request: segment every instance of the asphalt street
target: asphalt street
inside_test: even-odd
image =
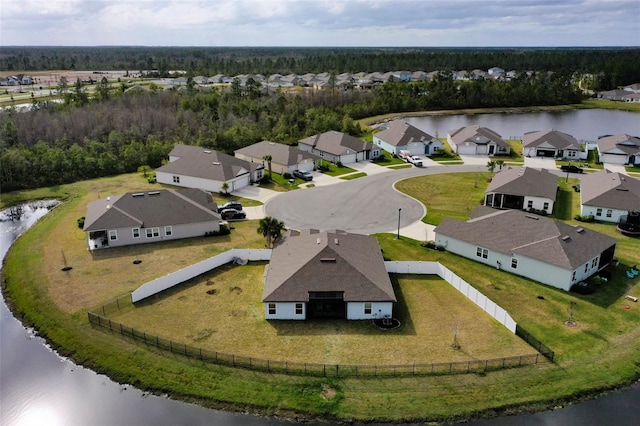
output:
[[[382,232],[396,232],[399,218],[401,229],[421,220],[427,212],[421,203],[395,190],[394,183],[401,180],[422,175],[471,171],[486,171],[486,165],[453,165],[393,170],[352,180],[345,180],[338,184],[302,189],[283,193],[269,200],[264,207],[266,215],[278,218],[284,222],[288,228],[299,229],[312,228],[324,231],[337,229],[357,233],[368,234]]]

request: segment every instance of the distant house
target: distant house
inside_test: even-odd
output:
[[[447,137],[447,141],[455,153],[466,155],[508,155],[510,152],[510,147],[508,143],[504,141],[500,135],[494,131],[485,127],[481,127],[477,124],[472,126],[462,127],[448,132]]]
[[[481,207],[472,213],[472,219],[465,222],[451,218],[445,218],[435,229],[436,243],[445,247],[449,252],[567,291],[575,284],[584,280],[607,266],[613,260],[617,239],[585,228],[573,226],[550,218],[516,210],[495,210]]]
[[[629,90],[617,89],[613,89],[615,90],[603,91],[597,93],[597,97],[601,99],[617,101],[622,101],[624,97],[634,93],[633,91]]]
[[[495,175],[485,192],[485,206],[503,209],[538,210],[551,214],[556,200],[558,176],[551,173],[545,169],[536,169],[525,167],[518,168],[506,168]]]
[[[640,138],[624,134],[600,137],[597,142],[597,148],[600,162],[611,164],[623,164],[640,165]]]
[[[562,158],[572,160],[578,160],[582,151],[580,144],[574,137],[565,133],[552,129],[542,131],[530,132],[525,134],[522,141],[523,145],[523,155],[529,157],[545,157]]]
[[[380,151],[371,144],[367,142],[344,133],[336,131],[329,131],[321,134],[308,137],[298,141],[298,146],[300,150],[314,154],[329,162],[347,164],[367,160],[380,156]]]
[[[640,211],[640,180],[620,173],[615,173],[605,169],[597,172],[584,175],[581,179],[580,192],[581,216],[593,216],[596,220],[615,223],[619,223],[621,219],[625,219],[631,211]]]
[[[393,307],[396,297],[376,238],[371,236],[347,233],[342,231],[322,232],[314,230],[290,231],[273,249],[270,261],[265,271],[262,301],[264,305],[266,319],[291,320],[300,320],[322,318],[356,320],[389,317],[393,316]]]
[[[224,183],[228,186],[227,191],[232,192],[262,179],[264,166],[260,163],[251,163],[217,151],[195,146],[185,145],[176,145],[169,155],[169,162],[156,170],[156,179],[160,183],[190,188],[204,189],[213,192],[220,192]]]
[[[261,164],[268,169],[268,163],[264,159],[266,155],[271,156],[271,168],[273,172],[281,174],[287,173],[291,173],[295,170],[310,171],[314,170],[316,162],[320,157],[310,153],[301,150],[295,147],[265,140],[234,151],[235,157],[252,163]]]
[[[388,123],[385,129],[373,135],[373,144],[397,156],[401,150],[409,151],[413,155],[425,155],[430,156],[442,152],[443,144],[441,141],[425,132],[402,120],[395,120]]]
[[[134,192],[102,198],[88,204],[83,231],[86,232],[89,250],[203,236],[207,233],[220,231],[220,216],[217,212],[217,206],[210,193],[197,189],[182,189],[180,190],[163,190],[144,192]]]

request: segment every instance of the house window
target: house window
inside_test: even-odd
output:
[[[303,304],[301,303],[296,303],[295,306],[295,314],[298,315],[302,315],[303,313]],[[274,314],[275,312],[275,307],[274,309]]]
[[[531,200],[529,200],[527,205],[528,209],[534,208],[533,207],[533,201]]]
[[[481,258],[486,259],[488,258],[488,249],[479,247],[477,247],[476,256]]]
[[[139,238],[140,236],[140,228],[133,228],[132,230],[132,234],[133,238]]]
[[[576,280],[576,271],[573,271],[572,274],[572,282]]]
[[[180,176],[173,176],[173,182],[176,183],[180,183]]]
[[[364,305],[364,314],[366,315],[370,315],[372,312],[372,303],[370,302],[365,302]]]
[[[114,241],[117,240],[117,231],[115,230],[109,230],[109,239],[110,241]]]
[[[613,217],[612,216],[612,210],[610,209],[608,209],[606,213],[606,217],[609,218]]]
[[[584,272],[586,273],[588,271],[589,267],[589,263],[586,263],[585,265]]]
[[[596,216],[601,216],[602,214],[602,209],[600,208],[599,207],[596,211]]]
[[[593,259],[591,263],[591,268],[595,268],[597,266],[598,262],[598,258],[597,257]]]
[[[263,177],[263,170],[258,170],[256,174],[257,180],[261,180]]]
[[[268,314],[271,315],[276,315],[276,304],[274,303],[269,303],[268,306]]]
[[[518,265],[518,259],[516,258],[511,258],[511,268],[513,269],[517,269]]]
[[[167,236],[171,236],[172,234],[172,226],[165,226],[165,235]]]
[[[434,146],[432,150],[435,153],[440,151],[440,147],[438,146]]]
[[[546,211],[549,207],[549,203],[547,202],[546,201],[543,205],[543,210],[545,210]]]
[[[146,231],[146,237],[149,238],[155,238],[159,237],[159,228],[157,227],[153,228],[147,228]]]

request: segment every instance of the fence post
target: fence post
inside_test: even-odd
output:
[[[156,334],[155,338],[156,336],[156,347],[159,347],[159,338]]]
[[[172,342],[173,341],[169,340],[170,344],[170,349],[172,353],[173,351]]]
[[[117,300],[116,298],[117,305],[117,309],[120,310],[119,301],[119,297]]]
[[[102,305],[103,315],[104,316],[106,317],[105,306],[106,305]]]
[[[326,377],[326,364],[323,364],[323,376]]]
[[[339,377],[339,366],[340,365],[336,364],[336,377]]]

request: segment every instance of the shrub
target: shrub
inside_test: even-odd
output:
[[[343,163],[339,161],[336,163],[337,167],[343,167]]]
[[[594,222],[595,220],[594,216],[592,215],[580,216],[582,215],[577,215],[573,218],[576,220],[582,222]]]
[[[445,251],[445,246],[443,245],[436,245],[436,250],[441,251]]]
[[[283,176],[284,179],[289,179],[293,178],[292,174],[288,172],[284,172],[282,176]]]
[[[83,229],[85,222],[85,216],[83,216],[77,219],[77,224],[80,229]]]
[[[431,249],[436,249],[436,245],[435,241],[431,240],[423,242],[422,242],[419,244],[423,247]]]

